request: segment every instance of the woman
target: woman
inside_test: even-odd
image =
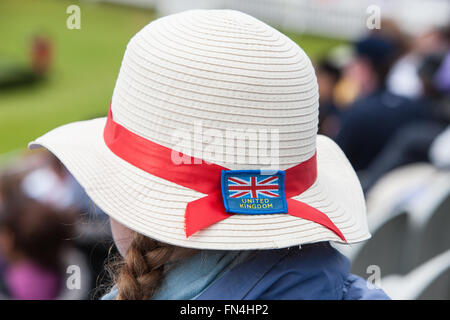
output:
[[[64,283],[64,260],[71,245],[66,241],[73,236],[73,216],[70,212],[58,210],[49,206],[24,198],[21,202],[7,206],[8,211],[0,214],[0,254],[5,263],[2,277],[4,282],[2,288],[7,294],[7,298],[26,300],[42,300],[57,299],[61,294]]]
[[[362,279],[349,274],[348,261],[328,244],[329,240],[348,244],[368,239],[364,200],[359,181],[344,155],[331,140],[317,135],[318,99],[317,81],[310,60],[299,46],[279,32],[253,17],[232,10],[193,10],[157,19],[135,35],[128,45],[114,91],[108,117],[65,125],[50,132],[31,143],[30,147],[46,147],[62,161],[86,190],[90,197],[110,216],[115,242],[123,257],[114,286],[105,299],[333,299],[360,298],[387,298],[381,290],[369,290]]]

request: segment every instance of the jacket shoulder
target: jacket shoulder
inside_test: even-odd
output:
[[[375,286],[368,283],[367,281],[360,277],[352,274],[349,274],[344,282],[343,295],[343,300],[390,300],[390,297],[381,289]]]
[[[302,246],[301,249],[291,248],[289,254],[285,258],[275,265],[249,294],[247,298],[262,299],[328,300],[342,299],[345,278],[349,271],[350,265],[347,259],[335,249],[327,242]]]
[[[258,252],[253,258],[237,266],[229,271],[204,292],[198,299],[249,299],[253,300],[260,299],[291,299],[295,300],[308,299],[343,299],[344,282],[349,272],[350,266],[348,260],[328,243],[328,242],[304,245],[300,248],[294,247],[288,249],[266,250]]]

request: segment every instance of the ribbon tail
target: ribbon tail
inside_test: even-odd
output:
[[[335,233],[341,239],[345,242],[347,241],[341,231],[337,227],[330,219],[329,217],[320,211],[302,202],[292,199],[287,199],[288,210],[288,214],[293,216],[315,222],[327,228]]]
[[[208,227],[231,216],[231,214],[227,213],[223,205],[222,197],[219,193],[215,193],[199,199],[188,203],[186,208],[185,215],[185,231],[187,239],[193,234],[200,230]]]

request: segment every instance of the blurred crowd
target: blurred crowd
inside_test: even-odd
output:
[[[448,231],[450,201],[450,27],[430,29],[415,37],[407,36],[391,21],[382,21],[382,27],[355,42],[351,48],[337,48],[316,65],[320,94],[319,133],[329,136],[340,146],[357,172],[366,196],[369,224],[372,238],[363,244],[349,248],[341,248],[352,262],[352,273],[367,277],[368,267],[374,265],[381,269],[383,289],[394,299],[450,299],[450,239]]]
[[[383,21],[381,29],[375,30],[365,37],[356,41],[352,48],[338,48],[323,60],[318,63],[316,67],[320,93],[320,119],[319,132],[334,139],[344,152],[359,175],[363,187],[366,192],[387,172],[404,165],[417,162],[429,162],[439,166],[450,166],[448,134],[444,134],[450,122],[450,27],[430,30],[416,37],[409,37],[402,33],[393,21]]]
[[[97,290],[108,284],[107,275],[103,275],[104,261],[115,253],[106,216],[88,197],[83,189],[65,168],[57,158],[47,151],[28,153],[2,170],[0,177],[0,299],[86,299],[97,297]]]
[[[416,37],[405,36],[392,21],[383,21],[381,29],[372,32],[349,46],[336,48],[315,65],[320,93],[319,133],[331,137],[342,149],[358,173],[365,192],[369,191],[385,174],[396,168],[415,162],[427,162],[441,168],[450,168],[450,27],[430,30]],[[110,252],[110,239],[106,216],[90,200],[81,187],[58,160],[47,152],[41,151],[27,154],[13,164],[3,169],[0,178],[0,299],[78,299],[93,298],[94,288],[108,281],[101,276],[102,265]],[[73,263],[82,269],[81,275],[88,284],[78,290],[67,290],[67,281],[72,274],[67,272],[68,265]],[[40,42],[39,48],[46,46]],[[46,67],[38,66],[39,70]]]

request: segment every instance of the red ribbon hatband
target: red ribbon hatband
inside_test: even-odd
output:
[[[188,203],[185,212],[185,232],[188,237],[200,230],[208,227],[213,224],[228,218],[233,214],[225,211],[221,191],[221,172],[228,169],[219,165],[207,163],[193,157],[186,163],[175,164],[172,160],[172,149],[163,146],[146,139],[130,131],[113,120],[111,107],[104,130],[104,140],[109,149],[117,156],[136,167],[150,174],[174,183],[208,195],[197,200]],[[285,170],[285,194],[289,215],[315,222],[329,229],[346,242],[345,238],[341,232],[329,218],[329,217],[320,211],[300,201],[291,198],[300,195],[305,191],[315,182],[317,175],[317,163],[316,154],[310,159],[295,166]]]

